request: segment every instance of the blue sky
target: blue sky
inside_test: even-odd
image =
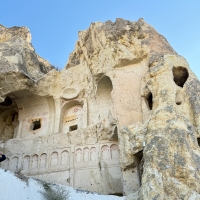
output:
[[[34,46],[37,53],[54,65],[59,68],[63,68],[68,60],[69,55],[73,50],[77,39],[78,31],[87,29],[92,22],[110,20],[115,21],[116,18],[121,18],[136,22],[139,18],[144,18],[144,20],[155,28],[160,33],[165,36],[174,49],[181,55],[185,57],[190,65],[191,68],[200,79],[200,71],[199,67],[200,63],[200,0],[194,0],[190,1],[184,0],[127,0],[64,0],[1,0],[0,9],[0,24],[1,24],[7,27],[16,26],[27,26],[31,30],[33,47]]]

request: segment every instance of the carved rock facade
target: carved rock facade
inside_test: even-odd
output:
[[[142,19],[133,22],[117,19],[114,23],[110,21],[103,23],[92,23],[88,30],[79,32],[79,38],[66,66],[61,72],[57,71],[46,61],[36,54],[31,44],[31,37],[28,29],[24,27],[6,28],[0,25],[0,101],[0,147],[8,157],[7,161],[1,163],[1,167],[12,171],[21,170],[24,174],[53,182],[69,185],[76,188],[107,194],[126,195],[128,199],[200,199],[200,98],[199,94],[200,84],[197,78],[190,69],[185,59],[175,52],[164,37],[158,33]]]

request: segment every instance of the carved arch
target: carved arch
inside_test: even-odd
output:
[[[66,132],[70,131],[70,126],[77,125],[77,129],[87,126],[87,114],[86,109],[87,111],[86,103],[84,103],[84,101],[73,100],[68,102],[67,102],[62,106],[60,119],[60,123],[59,128],[60,132]],[[72,112],[73,108],[76,110],[80,110],[78,109],[82,110],[78,113],[79,117],[76,117],[76,113],[74,113],[74,116],[72,113],[67,116],[68,112]],[[77,122],[78,123],[73,123],[73,122]]]

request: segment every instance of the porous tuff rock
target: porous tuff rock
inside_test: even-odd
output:
[[[16,79],[18,79],[17,75],[21,77],[19,78],[20,80],[22,75],[23,76],[27,77],[30,79],[35,80],[40,78],[44,76],[44,74],[45,74],[52,69],[52,66],[46,61],[38,55],[35,53],[34,49],[31,44],[31,35],[29,29],[25,27],[17,27],[7,28],[1,25],[0,26],[0,70],[1,76],[6,76],[6,74],[13,73],[12,76],[16,76]]]
[[[150,76],[142,88],[142,96],[151,91],[153,98],[153,110],[149,113],[145,115],[145,109],[143,109],[145,120],[143,124],[123,128],[121,132],[122,139],[121,152],[121,163],[124,168],[132,164],[133,157],[132,156],[143,149],[144,162],[142,180],[142,185],[138,193],[130,195],[128,199],[134,199],[138,194],[141,199],[200,199],[200,152],[197,139],[200,135],[199,130],[199,111],[198,113],[199,101],[198,86],[199,82],[195,75],[190,70],[186,61],[181,56],[165,55],[160,62],[160,64],[150,68],[149,72]],[[175,69],[180,68],[181,65],[189,75],[187,80],[184,73],[172,73]],[[185,79],[185,84],[181,87],[176,84],[174,80],[181,77]],[[177,102],[177,95],[181,96]],[[145,148],[141,145],[145,142]]]
[[[66,67],[69,67],[87,63],[91,70],[95,73],[105,72],[107,70],[128,65],[139,62],[146,58],[149,64],[149,65],[158,60],[158,58],[166,54],[176,54],[176,53],[163,36],[156,32],[156,30],[149,25],[142,19],[140,19],[136,22],[132,22],[118,18],[115,22],[107,21],[104,23],[92,23],[90,27],[85,31],[79,31],[79,40],[77,41],[75,50],[70,55],[68,63]]]
[[[88,30],[79,32],[79,38],[66,66],[62,71],[51,70],[51,65],[36,54],[30,42],[31,37],[28,29],[23,27],[6,28],[0,25],[0,96],[2,101],[8,96],[17,103],[7,107],[0,106],[1,136],[7,132],[1,127],[6,126],[8,131],[12,128],[16,130],[13,139],[1,141],[0,146],[7,154],[10,159],[17,158],[23,160],[26,154],[32,159],[32,155],[43,155],[49,153],[48,162],[51,163],[50,152],[62,152],[65,148],[69,153],[70,161],[69,168],[65,171],[57,165],[53,169],[47,164],[47,169],[32,169],[23,172],[36,177],[48,178],[49,182],[58,180],[63,184],[69,184],[74,187],[80,187],[106,194],[124,193],[128,199],[142,199],[147,200],[152,199],[200,199],[200,148],[198,142],[200,143],[200,82],[190,69],[185,59],[177,54],[168,43],[166,39],[141,18],[135,23],[117,18],[116,22],[92,23]],[[92,163],[76,163],[76,150],[93,147],[97,149],[113,142],[119,146],[120,158],[115,160],[103,159],[102,148],[98,150],[98,160]],[[78,125],[78,130],[70,131],[65,120],[67,111],[74,106],[82,109],[81,119]],[[34,118],[41,118],[43,123],[37,131],[30,130],[30,124]],[[20,122],[17,129],[15,117],[13,123],[10,116],[14,112],[18,112]],[[88,173],[79,172],[79,167]],[[87,171],[92,165],[93,171]],[[92,184],[86,185],[89,179]],[[18,167],[23,167],[19,162]]]

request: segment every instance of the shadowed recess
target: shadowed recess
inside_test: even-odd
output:
[[[178,86],[183,87],[189,76],[189,74],[186,68],[180,66],[178,67],[174,67],[173,70],[174,81]]]
[[[146,101],[148,106],[151,111],[153,107],[153,98],[152,93],[149,93],[146,97]]]
[[[140,184],[140,187],[142,185],[142,181],[143,167],[144,162],[143,157],[143,151],[139,151],[138,153],[134,154],[134,159],[137,167],[139,180]]]
[[[41,128],[41,120],[40,119],[38,120],[33,121],[31,126],[32,128],[32,130],[36,130]]]
[[[5,102],[0,103],[1,106],[8,106],[12,105],[12,99],[10,97],[6,97],[4,101]]]

